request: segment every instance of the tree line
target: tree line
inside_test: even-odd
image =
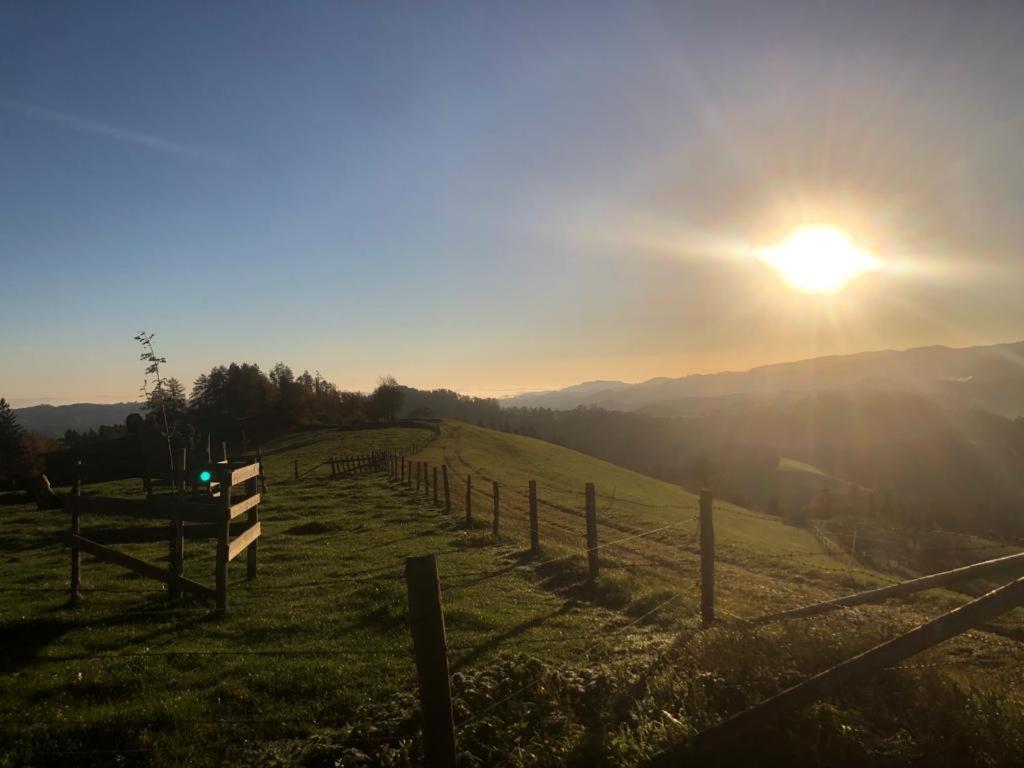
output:
[[[68,429],[61,441],[52,441],[24,431],[6,400],[0,399],[0,487],[9,488],[42,471],[56,476],[54,481],[67,482],[71,466],[81,458],[92,465],[96,479],[133,474],[141,470],[137,458],[141,440],[150,466],[163,467],[184,448],[204,452],[206,444],[228,443],[233,450],[252,449],[275,436],[296,428],[393,421],[399,417],[407,391],[392,376],[383,376],[371,393],[344,391],[318,373],[303,372],[297,376],[287,364],[278,363],[265,373],[256,363],[233,363],[215,366],[195,379],[189,393],[176,377],[160,378],[147,389],[138,414],[129,415],[126,424],[105,426],[83,432]],[[153,445],[166,445],[160,451]]]

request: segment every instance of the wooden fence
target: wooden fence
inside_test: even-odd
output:
[[[170,471],[167,480],[182,492],[150,493],[143,499],[83,495],[80,476],[76,481],[73,495],[64,499],[64,509],[70,513],[69,543],[71,554],[70,603],[77,604],[81,598],[81,553],[85,552],[100,560],[124,567],[142,576],[166,582],[170,599],[177,599],[183,592],[214,599],[220,614],[227,613],[228,564],[243,553],[247,554],[247,579],[256,578],[257,542],[262,532],[259,519],[261,464],[247,460],[223,461]],[[216,540],[215,587],[211,588],[183,576],[184,544],[186,540]],[[168,567],[164,568],[114,549],[109,544],[157,542],[168,541]],[[129,528],[82,528],[82,515],[163,521],[162,526]],[[243,523],[235,522],[243,515],[247,517]],[[190,486],[192,494],[183,491]]]

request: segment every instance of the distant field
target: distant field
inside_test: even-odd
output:
[[[594,481],[597,487],[601,557],[610,564],[609,572],[643,589],[663,588],[667,581],[683,594],[682,611],[691,614],[699,597],[695,585],[698,560],[697,531],[698,496],[681,488],[538,439],[506,434],[457,422],[446,424],[439,439],[414,457],[434,464],[447,463],[453,475],[452,495],[457,514],[465,509],[465,475],[474,477],[474,506],[476,517],[487,522],[491,515],[491,481],[499,480],[506,541],[528,545],[528,480],[537,480],[540,509],[541,542],[554,554],[578,553],[581,564],[585,552],[584,483]],[[724,609],[746,617],[882,582],[882,576],[828,555],[808,530],[720,501],[715,507],[715,529],[719,551],[720,595]],[[755,568],[758,578],[752,588],[747,571]],[[629,538],[658,528],[655,534]]]
[[[431,551],[439,556],[461,748],[467,765],[649,765],[669,746],[731,712],[913,625],[964,598],[945,593],[752,631],[736,620],[888,582],[891,578],[824,553],[811,532],[728,504],[716,505],[721,623],[703,632],[697,622],[696,497],[682,489],[547,443],[457,423],[444,423],[437,439],[423,429],[301,432],[265,447],[269,489],[262,512],[259,577],[247,584],[241,564],[232,564],[229,617],[217,621],[206,603],[187,600],[171,608],[160,585],[84,557],[84,606],[64,609],[68,576],[64,515],[17,504],[0,505],[0,673],[0,765],[401,765],[419,759],[415,676],[405,619],[404,557]],[[902,759],[945,743],[948,755],[983,759],[1024,752],[1019,689],[1022,652],[1012,637],[1020,621],[1010,620],[916,658],[914,667],[885,673],[884,685],[855,686],[835,704],[823,703],[748,748],[807,758],[807,739],[818,745],[809,763],[871,764],[887,753]],[[303,473],[328,458],[386,448],[415,452],[412,458],[451,467],[453,516],[382,477],[331,478],[325,466],[295,482],[294,461]],[[597,483],[602,573],[596,585],[584,583],[583,483]],[[538,481],[543,553],[536,559],[527,554],[526,497],[529,479]],[[213,544],[188,543],[186,576],[211,582]],[[490,534],[492,480],[500,481],[502,531],[496,540]],[[87,487],[87,492],[138,494],[138,481]],[[474,482],[474,526],[463,523],[466,474]],[[131,545],[128,550],[160,562],[167,550],[161,545]]]

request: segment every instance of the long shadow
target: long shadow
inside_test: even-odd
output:
[[[49,618],[40,618],[31,620],[0,623],[0,637],[3,637],[4,651],[0,656],[0,673],[12,673],[32,665],[41,650],[59,639],[68,631],[78,626],[76,622]]]
[[[0,506],[18,506],[34,504],[34,500],[25,492],[0,493]]]
[[[161,635],[177,632],[183,628],[215,619],[212,613],[198,617],[192,616],[184,621],[169,621],[169,614],[154,607],[152,611],[129,611],[91,621],[77,620],[70,614],[63,618],[40,618],[0,623],[0,635],[3,639],[4,649],[0,657],[0,673],[16,672],[32,665],[41,658],[43,650],[59,640],[67,633],[72,630],[129,625],[136,626],[159,622],[167,624],[155,631],[134,635],[129,639],[119,639],[116,649],[121,650],[128,646],[146,643]],[[68,658],[75,658],[77,654],[70,654]],[[52,657],[58,661],[64,657]],[[105,646],[104,650],[115,650]]]
[[[457,671],[489,652],[506,643],[510,640],[538,626],[551,619],[569,612],[576,604],[572,601],[566,601],[557,609],[530,619],[506,630],[491,638],[481,645],[457,659],[451,666],[452,671]]]
[[[9,553],[18,553],[37,550],[64,544],[67,534],[63,531],[53,531],[45,533],[5,534],[0,535],[0,552]]]

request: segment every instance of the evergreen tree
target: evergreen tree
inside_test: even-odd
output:
[[[9,483],[22,468],[25,456],[25,432],[19,424],[9,404],[4,398],[0,398],[0,480]]]

